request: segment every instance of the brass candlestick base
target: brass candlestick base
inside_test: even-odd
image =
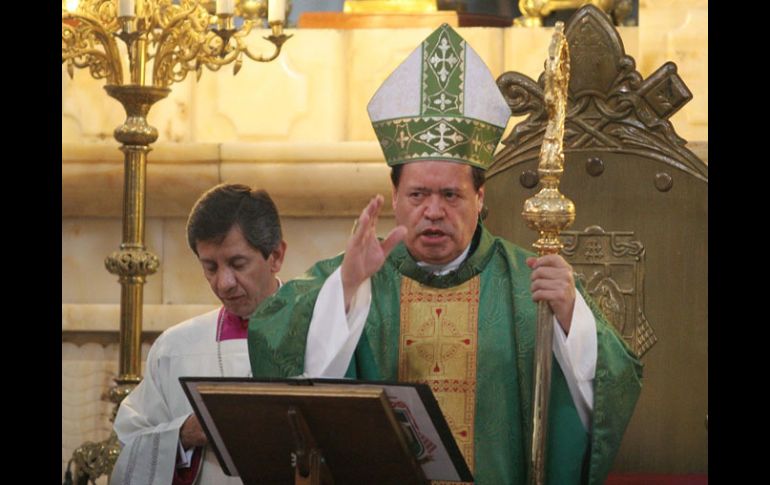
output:
[[[75,449],[69,462],[64,484],[67,485],[75,484],[80,485],[85,485],[89,482],[93,483],[95,479],[103,475],[109,475],[119,454],[121,449],[116,435],[113,431],[109,438],[102,442],[87,442]],[[74,463],[74,470],[75,482],[72,481],[72,474],[69,467]]]

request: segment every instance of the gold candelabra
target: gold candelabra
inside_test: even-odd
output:
[[[124,155],[123,229],[121,247],[104,261],[108,272],[118,275],[121,286],[120,315],[120,351],[119,374],[109,392],[110,400],[115,403],[112,419],[121,401],[141,380],[141,342],[143,287],[146,277],[156,272],[160,264],[157,256],[146,249],[144,241],[146,161],[150,146],[158,137],[158,130],[147,123],[147,114],[154,104],[168,95],[172,84],[184,80],[191,71],[199,78],[204,67],[214,71],[233,63],[233,73],[238,74],[245,57],[261,63],[277,59],[283,45],[291,36],[283,33],[287,0],[220,0],[214,1],[178,0],[69,0],[62,3],[62,60],[69,76],[73,78],[75,68],[87,68],[95,79],[106,79],[105,91],[123,105],[127,116],[126,121],[113,132]],[[100,443],[89,442],[76,449],[70,462],[75,464],[76,482],[82,483],[110,472],[119,452],[116,436],[113,432],[108,440]],[[262,26],[266,18],[272,33],[264,38],[273,44],[273,52],[266,56],[253,53],[246,44],[246,38],[254,29]]]
[[[563,141],[570,68],[568,44],[564,35],[564,24],[557,21],[550,46],[545,68],[545,102],[548,114],[548,120],[539,158],[538,172],[543,188],[534,196],[526,200],[522,215],[530,228],[538,231],[540,237],[533,245],[540,255],[557,254],[563,246],[558,236],[560,232],[575,221],[575,204],[560,193],[558,187],[564,164]],[[541,300],[538,304],[535,357],[535,391],[533,401],[533,431],[529,474],[530,484],[541,485],[545,484],[546,443],[551,374],[553,327],[553,313],[547,302]]]

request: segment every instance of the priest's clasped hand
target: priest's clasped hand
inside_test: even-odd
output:
[[[187,450],[193,447],[207,445],[207,439],[195,414],[191,414],[184,422],[180,430],[180,440],[184,449]]]

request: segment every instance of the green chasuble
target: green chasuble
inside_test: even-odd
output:
[[[370,380],[399,380],[400,294],[404,277],[430,288],[454,288],[478,276],[477,348],[475,409],[473,427],[473,471],[476,485],[525,484],[531,446],[536,304],[531,300],[529,267],[524,262],[532,254],[503,239],[494,237],[480,224],[473,239],[470,255],[455,272],[440,276],[429,274],[418,266],[402,243],[393,250],[383,267],[372,278],[372,302],[365,326],[346,376]],[[554,357],[549,416],[546,481],[551,485],[602,484],[607,476],[640,392],[641,364],[582,289],[578,287],[596,317],[598,353],[594,383],[594,406],[590,433],[582,426],[561,369]],[[263,302],[250,320],[247,343],[254,377],[288,377],[303,374],[306,338],[316,299],[325,280],[342,262],[340,255],[316,264],[304,275],[283,285],[277,293]]]

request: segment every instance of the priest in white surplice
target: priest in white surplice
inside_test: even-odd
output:
[[[123,448],[111,475],[110,485],[242,484],[241,480],[224,475],[205,437],[178,380],[182,376],[243,377],[251,375],[246,341],[248,318],[265,298],[275,292],[281,284],[276,275],[281,267],[286,250],[276,206],[266,192],[253,190],[244,185],[222,184],[206,192],[193,206],[187,226],[188,243],[198,258],[212,290],[222,302],[222,307],[169,328],[158,337],[149,352],[143,381],[122,401],[113,426]]]

